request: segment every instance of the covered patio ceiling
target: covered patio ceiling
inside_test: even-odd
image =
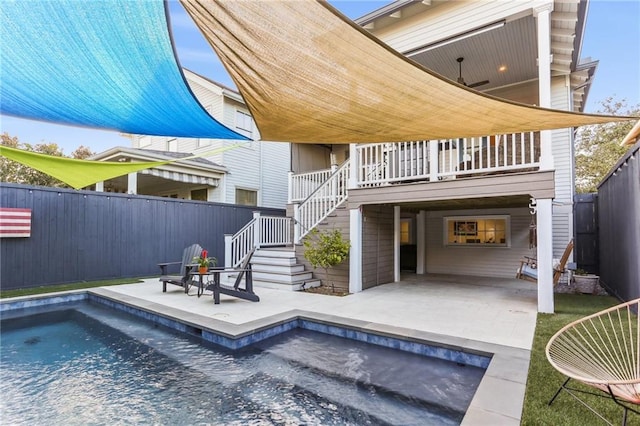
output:
[[[527,207],[531,198],[527,195],[518,195],[516,196],[500,196],[481,198],[455,199],[443,200],[435,200],[415,202],[395,204],[393,205],[400,205],[401,209],[414,211],[425,210],[429,211],[452,210],[480,209],[503,208],[508,208]]]
[[[425,67],[456,82],[460,71],[456,59],[463,57],[462,76],[468,84],[489,81],[474,88],[480,91],[490,93],[495,89],[538,79],[537,54],[537,35],[535,19],[531,7],[526,14],[518,14],[474,29],[453,37],[441,36],[438,40],[416,41],[411,48],[395,46],[401,53]],[[552,75],[571,75],[571,88],[574,92],[574,109],[582,112],[597,62],[579,62],[579,52],[586,18],[587,0],[555,1],[551,15],[551,31]],[[419,1],[397,1],[364,16],[354,21],[376,36],[392,33],[399,21],[398,17],[409,19],[425,13],[432,13],[449,6],[446,0]]]
[[[181,0],[183,5],[223,62],[247,104],[264,140],[280,140],[303,143],[354,143],[441,139],[562,128],[624,120],[625,116],[615,118],[539,108],[486,95],[454,82],[408,59],[345,17],[325,2],[311,0],[288,2],[252,2],[192,0]],[[292,24],[274,26],[274,22]]]

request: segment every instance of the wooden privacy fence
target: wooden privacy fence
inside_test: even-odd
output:
[[[3,290],[93,280],[159,275],[158,262],[179,260],[184,248],[197,242],[219,260],[217,264],[224,264],[224,234],[233,234],[251,220],[255,211],[272,216],[285,216],[284,209],[265,208],[137,195],[118,194],[40,187],[0,183],[0,207],[31,209],[31,234],[27,238],[0,238],[0,286]]]

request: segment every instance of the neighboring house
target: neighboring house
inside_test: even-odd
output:
[[[235,91],[185,69],[184,73],[191,89],[204,108],[216,119],[228,127],[252,139],[240,146],[200,158],[175,162],[104,182],[96,186],[97,190],[140,194],[278,208],[284,208],[287,202],[287,175],[290,165],[290,147],[288,143],[278,142],[261,142],[257,128],[241,96]],[[140,135],[131,135],[132,148],[113,148],[93,156],[93,160],[112,161],[159,161],[190,156],[234,145],[239,141],[198,138],[174,138]]]
[[[343,273],[341,284],[352,292],[399,280],[401,267],[418,272],[513,278],[522,256],[539,256],[538,304],[540,312],[553,312],[552,259],[560,257],[573,235],[574,157],[574,129],[401,143],[345,145],[291,145],[292,171],[290,178],[289,211],[297,219],[296,236],[297,241],[311,228],[341,228],[352,244],[349,265],[336,270]],[[563,110],[582,111],[597,64],[594,60],[583,63],[579,61],[588,1],[411,1],[399,0],[358,19],[355,22],[404,55],[450,79],[468,85],[487,94],[517,102]],[[329,178],[331,164],[336,172]]]

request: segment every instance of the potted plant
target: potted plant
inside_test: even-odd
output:
[[[577,292],[585,294],[593,294],[596,288],[596,285],[599,284],[599,276],[597,275],[591,274],[586,271],[582,269],[576,269],[573,279]]]
[[[217,263],[217,259],[214,257],[208,257],[208,252],[204,249],[199,257],[194,257],[193,260],[194,263],[198,264],[198,271],[201,275],[207,273],[209,266],[215,266]]]

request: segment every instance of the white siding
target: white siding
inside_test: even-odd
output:
[[[435,211],[427,213],[426,240],[426,263],[427,273],[458,274],[463,275],[514,278],[522,256],[535,256],[535,249],[529,249],[529,225],[531,221],[531,216],[527,208],[512,208],[510,209],[495,209],[452,211]],[[443,243],[443,217],[452,216],[496,215],[510,215],[511,241],[511,247],[506,248],[490,247],[446,247]]]
[[[287,200],[287,175],[290,165],[290,145],[286,143],[266,143],[251,141],[230,150],[218,153],[204,158],[217,164],[224,165],[229,171],[222,180],[219,187],[210,189],[209,194],[211,201],[234,203],[236,188],[258,191],[258,206],[284,208]],[[248,114],[249,110],[244,104],[223,96],[223,89],[198,76],[186,71],[185,75],[195,96],[212,117],[231,129],[236,129],[236,111],[240,110]],[[177,147],[178,152],[201,153],[236,144],[238,141],[214,139],[178,138]],[[140,136],[133,139],[133,147],[157,150],[167,150],[167,142],[173,138],[145,136]],[[184,190],[177,195],[181,198],[189,198],[189,191]],[[254,140],[260,137],[254,125]],[[166,195],[177,193],[168,188]]]
[[[263,146],[262,185],[263,189],[262,196],[262,205],[266,207],[283,208],[286,206],[287,200],[288,172],[290,163],[290,144],[279,142],[257,142]]]
[[[572,129],[559,129],[552,131],[552,139],[553,155],[555,172],[556,202],[567,203],[571,203],[573,198],[573,179],[572,134]],[[551,108],[562,110],[570,110],[571,106],[569,97],[570,93],[568,88],[565,84],[565,77],[557,77],[552,79],[551,96]]]
[[[524,2],[516,1],[499,1],[452,1],[446,2],[426,8],[425,12],[400,21],[399,24],[386,27],[378,31],[372,31],[374,35],[398,51],[403,52],[477,28],[495,22],[500,19],[515,16],[531,15],[531,11],[536,5],[549,3],[549,1]]]
[[[572,129],[559,129],[552,131],[552,142],[555,173],[555,189],[556,195],[553,208],[553,258],[560,258],[569,240],[573,238],[573,196],[574,164],[572,144],[573,142]],[[570,92],[566,84],[566,78],[562,76],[552,78],[551,97],[551,108],[565,110],[571,110]]]

